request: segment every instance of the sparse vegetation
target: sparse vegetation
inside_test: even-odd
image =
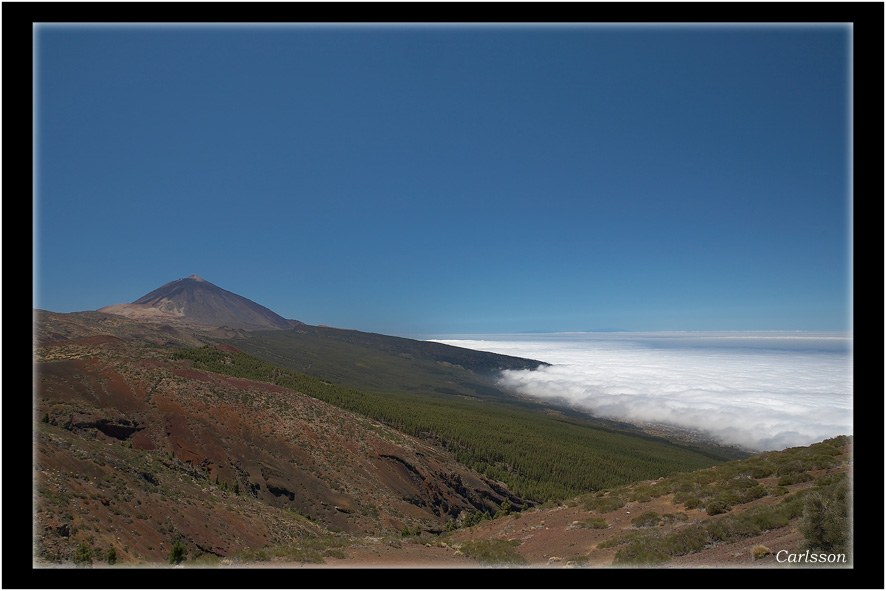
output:
[[[250,355],[207,346],[176,351],[172,359],[188,359],[201,369],[280,385],[340,407],[378,420],[412,436],[437,439],[455,455],[457,461],[507,485],[520,496],[537,500],[568,498],[588,491],[608,488],[676,471],[710,466],[736,456],[735,450],[692,449],[649,436],[616,430],[579,416],[552,417],[527,408],[493,390],[484,399],[485,405],[437,390],[398,390],[397,384],[410,383],[420,375],[430,379],[426,369],[415,375],[394,375],[387,391],[368,391],[338,384],[268,363]],[[389,356],[375,359],[378,364],[391,363]],[[275,360],[286,364],[286,357],[275,353]],[[393,369],[389,366],[377,367],[380,373]]]
[[[703,456],[706,469],[662,472],[658,453],[670,451],[682,462],[701,451],[611,429],[566,413],[543,415],[519,404],[501,401],[492,390],[465,395],[466,383],[451,383],[446,393],[430,386],[386,391],[360,390],[279,368],[231,350],[144,347],[150,367],[117,352],[114,360],[77,358],[78,364],[63,362],[41,378],[41,386],[62,396],[42,399],[32,421],[39,450],[35,510],[39,525],[34,548],[38,558],[58,564],[144,564],[145,560],[206,567],[253,561],[321,562],[368,550],[366,535],[383,551],[434,546],[441,555],[459,553],[485,565],[518,566],[535,551],[542,535],[566,536],[551,563],[587,564],[588,540],[616,550],[616,564],[652,565],[727,542],[750,540],[773,529],[790,525],[805,536],[805,547],[816,551],[849,552],[850,481],[840,447],[852,439],[838,438],[807,447],[759,454],[745,460],[720,462],[732,456]],[[414,482],[437,486],[428,467],[452,481],[451,491],[474,493],[463,527],[501,518],[502,522],[457,532],[455,516],[465,505],[440,509],[387,503],[391,496],[360,488],[349,456],[379,460],[378,448],[363,447],[367,431],[389,446],[402,446],[391,464]],[[144,394],[144,409],[129,413],[148,429],[128,433],[123,441],[94,427],[102,417],[91,398],[109,399],[115,381],[125,395]],[[480,494],[454,457],[524,491],[540,494],[528,503],[492,502],[512,492],[493,487]],[[193,372],[192,367],[289,387],[299,395],[277,388]],[[169,411],[177,406],[200,409],[206,424]],[[630,444],[641,459],[620,469],[624,444]],[[360,551],[348,552],[350,526],[361,531]],[[477,416],[478,434],[460,424],[471,411]],[[673,493],[674,509],[650,501]],[[544,512],[559,510],[572,513],[569,522]],[[158,416],[171,419],[153,431]],[[421,464],[423,453],[440,464]],[[343,503],[322,495],[351,497]],[[496,535],[507,539],[463,540]],[[188,459],[201,453],[212,462]],[[66,359],[60,349],[52,350],[56,359]],[[256,539],[267,545],[247,549]],[[602,482],[616,482],[608,488],[596,488]],[[534,541],[521,549],[520,538]],[[441,373],[448,381],[459,374]],[[227,421],[240,431],[225,429]]]
[[[636,517],[631,520],[631,524],[635,527],[643,528],[644,527],[655,527],[662,521],[660,515],[654,511],[647,511]]]
[[[84,541],[79,544],[73,554],[72,559],[75,565],[82,567],[91,566],[93,562],[93,553],[89,544]]]
[[[401,531],[401,536],[403,537],[420,536],[422,532],[422,528],[420,524],[416,524],[415,526],[411,528],[405,525]]]
[[[607,513],[621,508],[625,506],[626,502],[623,498],[615,496],[610,496],[606,497],[593,497],[584,501],[584,507],[589,511],[600,513]]]
[[[261,548],[243,550],[233,554],[232,559],[248,562],[258,562],[281,561],[289,562],[322,564],[326,558],[344,558],[346,554],[344,549],[352,543],[347,537],[327,535],[317,536],[310,535],[301,537],[292,543],[271,545]]]
[[[578,522],[577,527],[589,529],[607,529],[611,525],[601,518],[588,518]]]

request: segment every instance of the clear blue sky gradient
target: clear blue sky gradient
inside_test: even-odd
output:
[[[159,26],[43,26],[35,32],[35,307],[62,313],[135,300],[166,282],[193,274],[300,321],[389,334],[413,335],[601,330],[847,330],[851,322],[851,29],[846,26]]]

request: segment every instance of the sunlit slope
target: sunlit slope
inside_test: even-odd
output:
[[[290,332],[276,332],[235,340],[234,345],[268,364],[250,369],[249,378],[273,380],[341,407],[370,416],[416,436],[437,439],[455,454],[460,462],[506,484],[518,494],[537,500],[563,497],[700,468],[747,455],[736,450],[698,444],[689,445],[639,433],[634,429],[510,395],[494,387],[491,379],[479,373],[424,358],[412,357],[355,343]],[[205,368],[221,372],[239,371],[232,365],[213,362]],[[293,371],[284,373],[272,366]]]

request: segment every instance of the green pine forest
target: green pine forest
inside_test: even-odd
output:
[[[505,483],[516,495],[538,502],[555,500],[711,466],[749,455],[733,448],[678,443],[622,428],[575,413],[550,411],[549,407],[510,397],[461,368],[450,371],[445,362],[405,359],[403,354],[381,354],[370,360],[365,355],[377,355],[362,347],[344,351],[354,362],[342,365],[341,358],[323,361],[318,354],[306,359],[310,346],[299,352],[281,353],[280,347],[238,342],[238,348],[246,345],[275,352],[275,364],[240,351],[232,352],[209,346],[176,350],[170,355],[177,360],[190,360],[195,368],[231,376],[276,384],[374,419],[413,436],[436,440],[455,455],[456,460],[488,477]],[[288,359],[289,365],[306,364],[321,374],[325,363],[338,374],[316,376],[280,366]],[[363,376],[371,376],[366,389],[354,387]],[[418,371],[409,367],[419,367],[426,362],[426,367]]]

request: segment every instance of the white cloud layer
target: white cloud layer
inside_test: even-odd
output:
[[[536,370],[510,370],[502,372],[500,384],[513,391],[541,398],[558,399],[598,416],[639,423],[659,423],[700,431],[725,443],[762,451],[814,443],[833,436],[852,433],[852,337],[829,333],[569,333],[555,335],[507,336],[438,340],[447,344],[541,360],[554,365]]]

